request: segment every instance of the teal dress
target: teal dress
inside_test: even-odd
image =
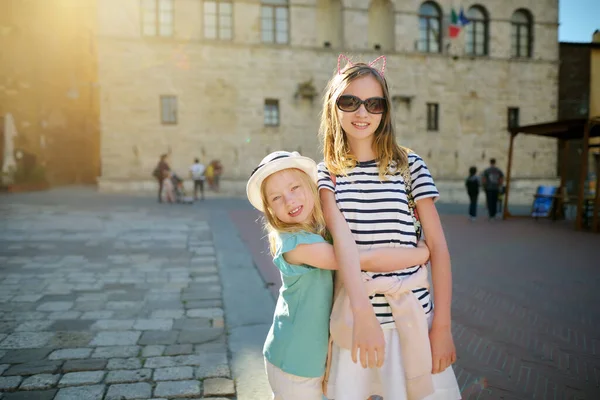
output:
[[[328,349],[329,319],[332,305],[333,289],[333,271],[316,268],[306,265],[295,265],[287,263],[283,257],[283,254],[294,249],[299,245],[326,242],[320,235],[302,231],[295,233],[282,233],[280,250],[275,254],[273,261],[280,271],[282,282],[273,321],[264,346],[263,353],[267,361],[287,373],[301,377],[316,378],[324,375],[326,359]]]

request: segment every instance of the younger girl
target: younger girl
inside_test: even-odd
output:
[[[326,234],[325,224],[317,192],[317,167],[314,161],[297,153],[279,151],[266,156],[253,172],[247,184],[247,196],[253,206],[264,213],[274,263],[281,272],[282,284],[275,312],[273,324],[268,334],[263,351],[268,379],[273,392],[273,398],[279,400],[321,400],[323,395],[322,384],[328,347],[329,320],[332,302],[333,283],[331,270],[337,269],[333,248],[324,238]],[[361,252],[359,260],[361,267],[371,271],[383,272],[426,262],[429,256],[428,249],[422,245],[415,249],[388,249]]]
[[[329,397],[339,400],[363,400],[372,395],[383,396],[384,400],[440,399],[453,400],[461,397],[451,365],[456,357],[451,331],[451,282],[450,259],[440,220],[434,204],[439,194],[423,158],[397,145],[388,86],[384,77],[385,58],[381,57],[369,64],[349,64],[344,68],[340,68],[341,55],[336,73],[330,81],[325,93],[320,132],[323,141],[324,163],[319,164],[319,187],[324,216],[334,241],[334,247],[347,297],[339,296],[333,308],[331,330],[334,345],[328,391]],[[425,264],[417,263],[407,269],[383,273],[362,272],[358,260],[358,251],[386,248],[414,247],[417,243],[420,224],[427,235],[427,244],[431,254],[431,269],[436,305],[434,314]],[[347,340],[337,331],[336,315],[351,309],[354,320]],[[383,65],[380,70],[373,67],[374,62],[383,58]],[[357,364],[357,349],[362,363]]]

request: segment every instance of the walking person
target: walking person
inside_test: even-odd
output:
[[[477,175],[477,167],[473,166],[469,168],[469,175],[466,180],[465,184],[469,198],[470,203],[469,206],[469,217],[472,222],[476,220],[477,215],[477,211],[478,199],[480,188],[480,179]]]
[[[168,163],[168,154],[162,154],[158,163],[153,172],[153,176],[157,179],[158,185],[158,202],[162,204],[162,196],[165,173],[170,173],[170,167]]]
[[[204,189],[205,173],[206,167],[201,163],[197,157],[194,162],[190,167],[190,177],[192,178],[194,185],[194,200],[198,200],[198,189],[201,194],[201,200],[204,200]]]
[[[492,221],[496,218],[499,194],[504,182],[504,174],[496,165],[496,161],[493,157],[490,161],[490,166],[486,169],[484,171],[482,175],[482,184],[486,194],[486,202],[488,210],[489,220]]]

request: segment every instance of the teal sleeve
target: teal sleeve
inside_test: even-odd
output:
[[[304,244],[322,243],[326,242],[320,235],[304,232],[300,233],[288,234],[282,234],[281,240],[282,238],[281,250],[275,259],[275,263],[283,274],[287,276],[295,276],[304,274],[314,269],[315,268],[307,265],[296,265],[287,263],[283,257],[285,253],[293,250],[298,246]]]

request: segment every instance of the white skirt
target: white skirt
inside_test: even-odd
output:
[[[399,338],[397,328],[387,328],[383,330],[386,345],[384,365],[380,368],[363,368],[360,363],[353,363],[350,350],[340,348],[334,344],[332,351],[332,358],[330,374],[327,390],[328,398],[340,400],[365,400],[374,395],[382,396],[384,400],[407,400],[405,377]],[[435,392],[426,398],[426,400],[457,400],[462,398],[452,366],[442,372],[432,375]],[[431,326],[432,313],[430,313],[428,320]]]

